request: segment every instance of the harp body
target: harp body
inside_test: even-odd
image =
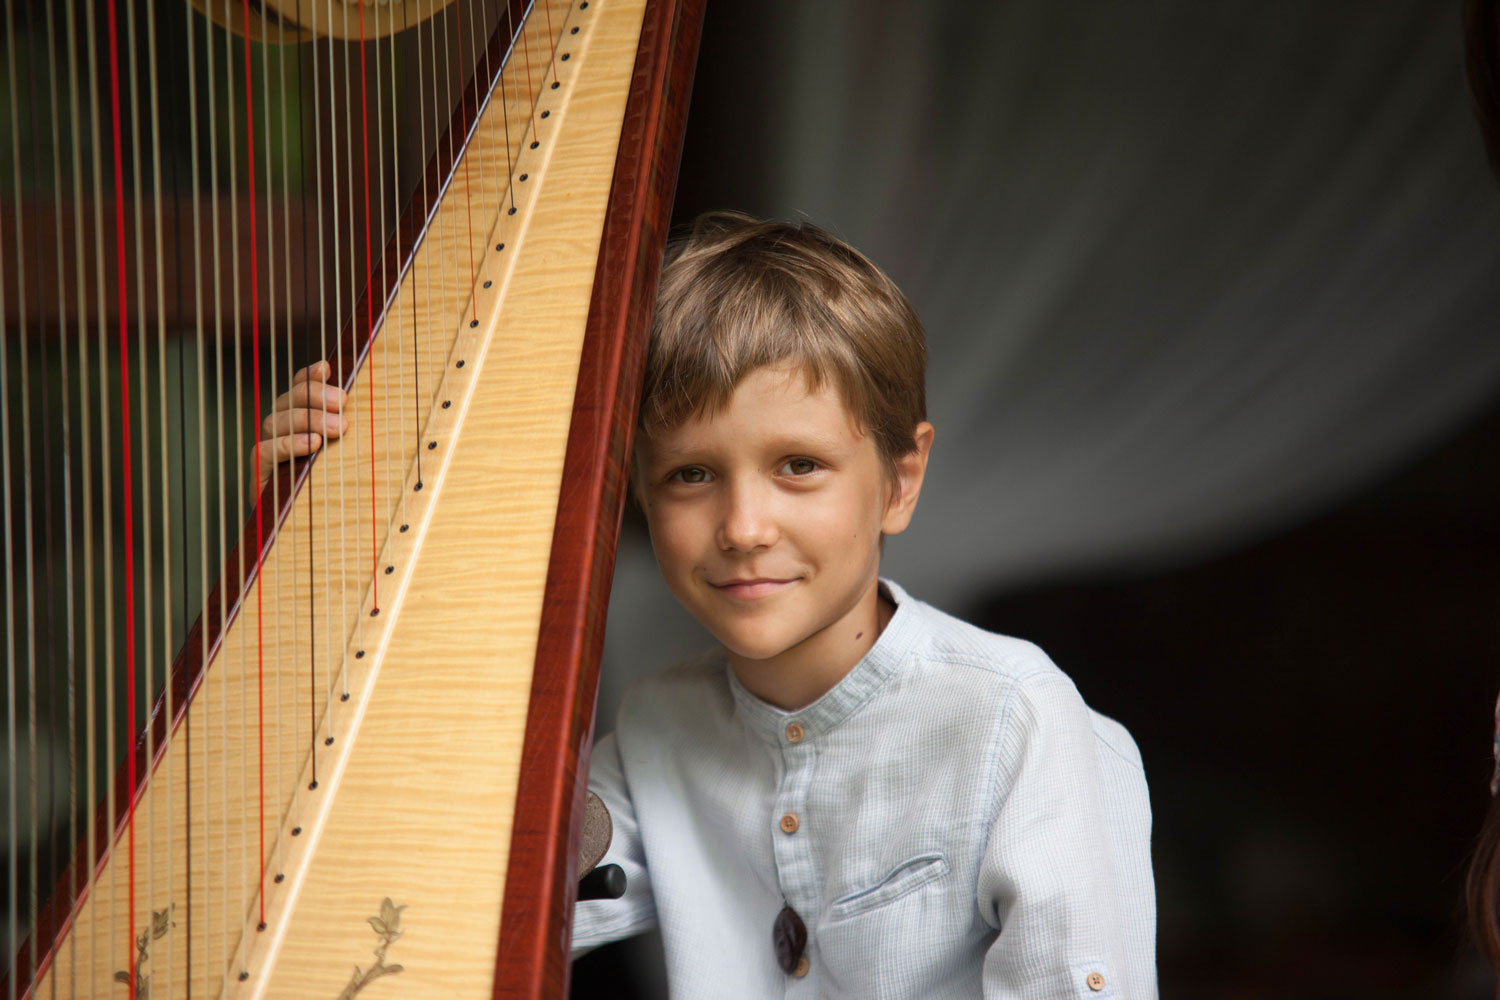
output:
[[[354,427],[314,459],[285,465],[262,494],[259,526],[253,517],[134,743],[136,786],[124,766],[18,959],[9,985],[30,996],[451,997],[561,995],[565,987],[567,927],[597,660],[645,334],[680,142],[699,13],[651,0],[537,0],[498,75],[509,82],[459,100],[452,152],[434,154],[426,203],[419,196],[376,261],[334,358]],[[528,91],[520,47],[562,58]],[[422,426],[415,448],[389,444],[411,434],[413,399]]]

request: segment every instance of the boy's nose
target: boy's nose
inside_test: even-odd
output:
[[[753,489],[739,488],[730,491],[727,495],[725,509],[721,518],[717,541],[721,549],[747,551],[772,545],[777,540],[778,530],[769,503]]]

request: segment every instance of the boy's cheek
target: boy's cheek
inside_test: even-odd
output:
[[[648,525],[653,551],[656,557],[658,568],[669,587],[681,599],[680,588],[689,582],[695,561],[677,536],[668,527],[652,521],[648,516]]]

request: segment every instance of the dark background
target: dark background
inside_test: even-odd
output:
[[[1500,632],[1500,402],[1495,361],[1500,194],[1486,172],[1463,92],[1455,3],[1279,3],[1232,9],[1166,1],[1128,6],[998,3],[977,26],[973,7],[941,2],[914,19],[907,5],[709,5],[675,217],[723,206],[787,218],[802,213],[849,238],[890,270],[924,315],[933,356],[934,472],[910,538],[893,539],[887,565],[912,591],[985,627],[1036,641],[1070,674],[1091,706],[1126,723],[1139,743],[1153,796],[1161,993],[1171,998],[1490,997],[1495,984],[1465,940],[1460,899],[1466,854],[1485,807]],[[704,641],[656,585],[642,523],[630,513],[617,576],[654,597],[615,597],[600,705],[601,733],[628,678]],[[650,935],[576,962],[574,996],[664,996],[656,944]],[[1069,304],[1036,322],[1019,349],[986,353],[1012,327],[985,325],[986,301],[1022,298],[1050,276],[1023,269],[1046,252]],[[1058,515],[994,489],[994,505],[953,503],[966,482],[1010,461],[1033,493],[1058,480]],[[1166,399],[1159,422],[1107,461],[1088,461],[1103,439]],[[993,369],[990,386],[950,392],[952,371],[976,356]],[[1326,213],[1344,212],[1325,239],[1289,239]],[[1143,163],[1133,186],[1097,166],[1133,162]],[[1385,381],[1349,372],[1390,352]],[[1275,272],[1259,299],[1240,294],[1248,276]],[[795,41],[775,14],[826,34]],[[1098,227],[1069,214],[1079,203],[1100,205]],[[1286,358],[1244,375],[1273,344]],[[1021,69],[986,77],[975,66],[1021,62]],[[995,280],[941,281],[944,267]],[[1166,357],[1172,364],[1132,370],[1134,357]],[[979,563],[948,559],[957,550],[979,549]],[[1347,297],[1331,306],[1323,292],[1341,283]],[[1241,216],[1258,195],[1258,230]],[[820,116],[805,105],[842,94]]]
[[[1389,480],[1280,534],[1207,560],[1146,575],[1090,579],[996,595],[975,608],[973,620],[1039,641],[1069,671],[1095,708],[1129,722],[1146,762],[1153,797],[1161,988],[1165,997],[1484,997],[1494,992],[1462,934],[1462,868],[1485,807],[1490,770],[1488,706],[1494,693],[1500,616],[1500,472],[1500,407],[1496,407]]]

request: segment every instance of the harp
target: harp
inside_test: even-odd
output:
[[[3,798],[8,959],[0,997],[559,996],[566,991],[568,934],[596,672],[647,325],[676,173],[702,10],[697,0],[191,0],[26,4],[5,0],[0,165],[0,386],[7,761]],[[353,426],[310,459],[284,464],[258,493],[247,460],[260,417],[305,363],[329,359]]]

